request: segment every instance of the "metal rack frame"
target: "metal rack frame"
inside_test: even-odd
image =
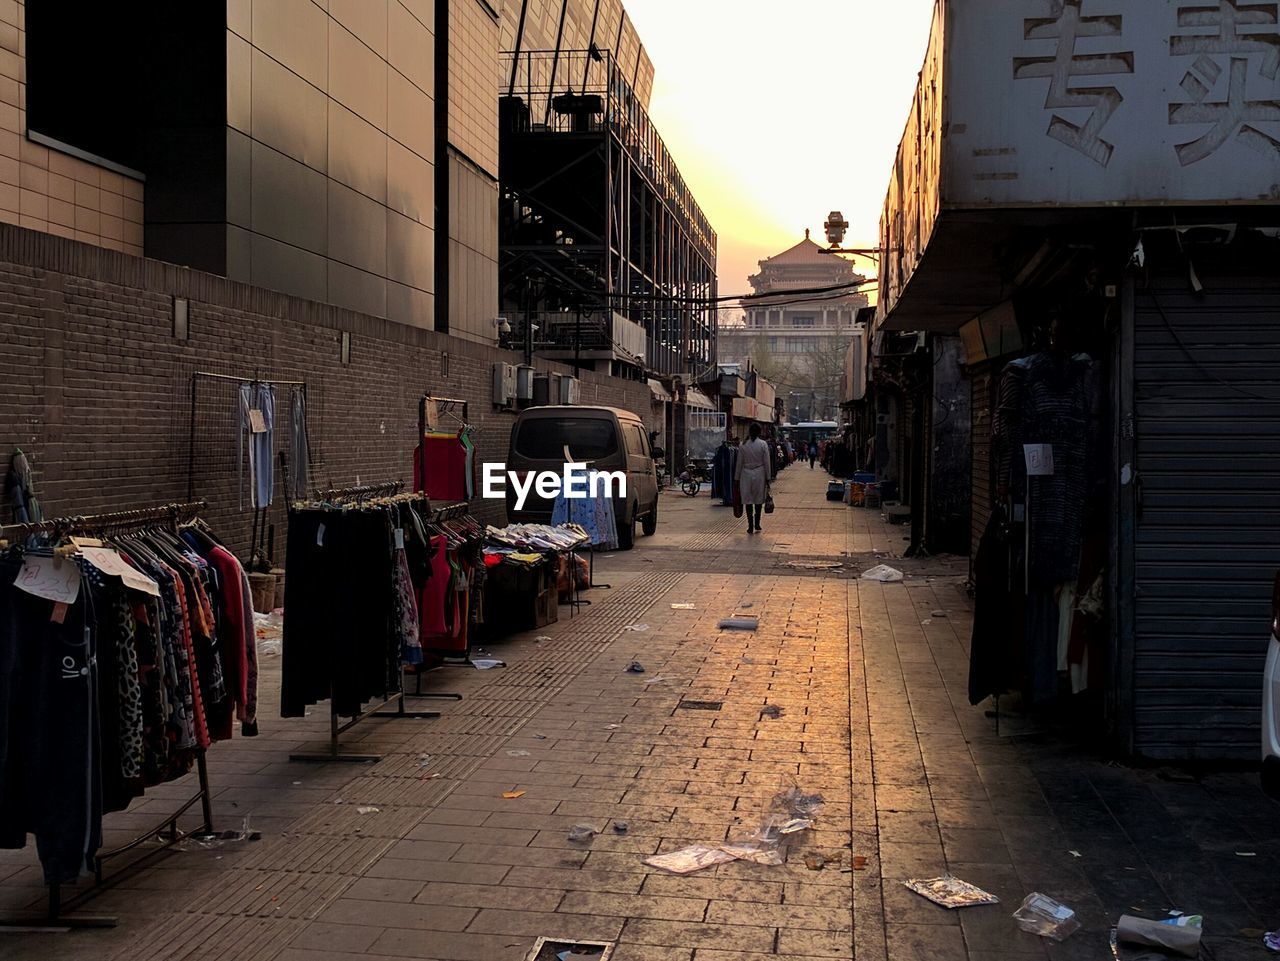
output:
[[[111,885],[103,879],[106,862],[139,847],[157,837],[164,837],[164,843],[139,861],[167,849],[186,836],[178,828],[178,820],[198,802],[204,822],[196,834],[213,834],[213,821],[206,749],[196,751],[196,764],[199,790],[154,827],[117,847],[93,855],[94,885],[64,902],[61,883],[50,883],[46,912],[41,915],[0,917],[0,928],[74,929],[115,927],[119,920],[113,915],[64,916],[63,910],[90,898]],[[202,500],[142,509],[60,518],[37,522],[0,526],[0,542],[11,541],[42,533],[59,535],[120,533],[168,522],[176,530],[181,522],[193,520],[208,505]]]
[[[425,394],[419,399],[418,422],[419,477],[425,494],[427,467],[426,445],[423,441],[428,430],[427,403],[434,403],[446,413],[452,412],[453,408],[460,406],[462,410],[461,419],[464,424],[469,423],[469,401],[461,398],[447,397]],[[461,666],[471,664],[470,654],[471,644],[470,634],[468,634],[468,654],[462,657],[442,657],[442,664]],[[450,507],[460,508],[460,513],[452,516],[461,516],[469,511],[469,504],[464,502]],[[505,667],[505,662],[498,662]]]
[[[330,689],[330,732],[327,750],[290,753],[290,761],[325,763],[333,762],[354,763],[375,763],[383,758],[382,754],[341,752],[339,740],[341,735],[369,718],[422,720],[439,718],[441,714],[436,711],[409,711],[405,699],[410,696],[405,690],[403,667],[401,673],[401,690],[389,696],[377,705],[343,722],[337,711],[332,685]],[[402,481],[314,491],[317,499],[327,502],[353,501],[357,504],[374,497],[399,495],[405,486]],[[430,511],[429,523],[440,523],[466,512],[468,505],[461,504]],[[455,693],[423,693],[421,689],[421,673],[418,673],[414,698],[462,701],[463,695]],[[391,705],[395,705],[395,710],[385,711]]]

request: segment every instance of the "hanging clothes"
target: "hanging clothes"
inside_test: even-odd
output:
[[[975,607],[971,638],[968,689],[970,704],[977,705],[989,696],[1000,696],[1016,688],[1021,676],[1020,654],[1024,630],[1023,613],[1025,598],[1020,585],[1015,583],[1016,562],[1013,556],[1021,547],[1013,538],[1008,520],[1002,509],[997,509],[989,521],[980,541],[974,565]]]
[[[230,733],[222,719],[235,701],[225,682],[221,652],[245,641],[222,615],[230,601],[220,593],[223,583],[188,549],[186,538],[158,529],[109,536],[94,563],[54,535],[31,535],[21,545],[0,550],[0,848],[22,848],[33,834],[47,883],[72,883],[91,862],[102,842],[101,817],[107,812],[122,810],[148,789],[186,774],[205,747]],[[28,593],[16,585],[25,564],[65,564],[74,573],[75,599],[62,602]]]
[[[271,505],[274,493],[274,470],[275,391],[273,386],[261,383],[244,383],[239,386],[238,427],[240,440],[238,446],[238,472],[243,470],[246,447],[249,476],[250,504],[253,509],[260,510]],[[243,476],[238,474],[238,487],[243,508]]]
[[[286,593],[282,665],[281,716],[304,716],[307,706],[328,699],[338,716],[357,717],[365,704],[401,692],[401,665],[417,667],[459,650],[465,652],[469,643],[467,598],[459,593],[472,589],[473,579],[458,580],[466,571],[468,545],[479,544],[483,529],[472,518],[433,524],[427,499],[412,493],[366,503],[300,504],[290,510],[286,552]]]
[[[305,387],[291,387],[290,406],[289,441],[290,481],[291,490],[289,492],[293,500],[304,500],[308,495],[310,488],[310,457]]]
[[[586,530],[593,548],[601,550],[616,550],[619,545],[616,515],[613,500],[608,494],[609,486],[606,482],[607,478],[598,470],[586,470],[583,480],[576,480],[573,486],[579,490],[586,490],[586,498],[568,498],[563,487],[558,494],[553,506],[551,525],[579,525]]]
[[[474,451],[467,431],[455,433],[429,432],[422,439],[421,444],[414,452],[413,463],[414,491],[424,491],[430,499],[447,504],[472,500],[474,492]],[[426,468],[425,487],[422,474],[424,446],[426,454]]]

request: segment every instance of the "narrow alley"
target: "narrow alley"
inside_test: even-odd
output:
[[[755,537],[708,497],[664,493],[660,531],[629,553],[599,557],[589,606],[548,628],[490,648],[505,668],[437,671],[426,690],[460,692],[464,700],[426,702],[441,718],[369,721],[344,737],[344,750],[383,753],[377,764],[289,762],[289,753],[313,747],[328,731],[321,707],[303,721],[263,716],[261,737],[231,742],[210,756],[216,826],[257,837],[155,852],[77,910],[120,917],[116,929],[0,934],[0,959],[315,961],[523,961],[538,938],[617,943],[611,961],[747,961],[1078,958],[1108,957],[1107,930],[1122,911],[1202,913],[1214,959],[1260,956],[1260,925],[1277,920],[1275,807],[1256,789],[1256,773],[1173,780],[1110,764],[1058,739],[1016,737],[966,700],[969,607],[962,559],[902,560],[905,531],[872,512],[825,500],[826,475],[796,468],[778,478],[778,508]],[[825,799],[815,826],[784,841],[782,865],[734,861],[680,876],[645,864],[645,858],[698,844],[719,845],[750,835],[773,795],[794,786]],[[1075,907],[1085,930],[1059,945],[1017,931],[1009,914],[1035,889]],[[900,881],[948,872],[999,895],[1001,904],[948,913],[908,891]],[[44,895],[34,851],[0,859],[0,908],[38,908]],[[108,845],[146,826],[192,790],[176,781],[108,820]],[[907,574],[901,585],[860,580],[861,571],[887,561]],[[273,704],[280,666],[267,658],[262,703]],[[759,617],[756,631],[718,630],[729,615]],[[597,832],[582,842],[568,839],[578,824]]]

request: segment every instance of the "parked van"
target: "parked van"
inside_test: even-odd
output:
[[[566,446],[576,463],[586,463],[599,471],[627,473],[626,498],[616,497],[614,506],[621,549],[633,548],[637,522],[647,537],[656,531],[658,516],[658,490],[655,451],[651,448],[644,420],[629,411],[606,407],[552,406],[525,409],[519,415],[512,429],[506,469],[519,473],[543,471],[563,472]],[[509,484],[507,491],[508,518],[513,523],[550,523],[555,501],[539,497],[531,490],[522,510],[515,510],[516,495]]]

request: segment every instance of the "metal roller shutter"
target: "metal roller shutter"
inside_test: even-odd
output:
[[[992,436],[992,376],[990,364],[971,370],[971,408],[972,412],[971,431],[972,445],[971,468],[971,562],[975,559],[979,543],[991,516],[994,500],[991,454]]]
[[[1260,694],[1269,627],[1272,579],[1280,565],[1280,291],[1273,280],[1203,275],[1205,294],[1188,294],[1185,275],[1134,293],[1133,349],[1134,477],[1132,700],[1133,746],[1139,754],[1159,758],[1258,758]]]

